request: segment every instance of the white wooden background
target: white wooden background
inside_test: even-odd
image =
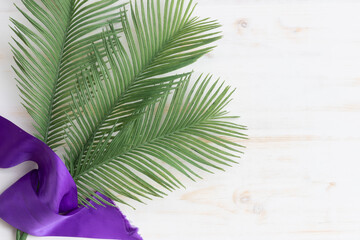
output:
[[[200,72],[209,72],[221,77],[237,89],[234,99],[229,108],[231,112],[242,116],[238,123],[248,125],[250,140],[243,142],[247,147],[239,165],[215,175],[206,175],[205,180],[194,183],[185,180],[188,187],[169,194],[168,198],[153,200],[146,205],[136,204],[136,211],[126,207],[122,209],[135,225],[139,227],[145,240],[299,240],[360,239],[360,38],[360,2],[355,0],[321,1],[283,0],[198,0],[197,14],[218,19],[223,25],[224,38],[219,42],[216,50],[191,67]],[[31,120],[21,106],[11,69],[12,57],[8,44],[10,40],[9,17],[18,15],[11,1],[0,1],[0,113],[32,133]],[[10,170],[0,170],[0,193],[32,166],[26,164]],[[0,239],[14,239],[14,229],[0,220]],[[40,238],[30,236],[29,240]],[[65,239],[61,238],[43,238],[48,239]]]

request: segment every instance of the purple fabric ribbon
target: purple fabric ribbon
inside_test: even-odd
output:
[[[78,207],[77,192],[76,185],[66,167],[59,157],[45,144],[22,130],[11,122],[0,116],[0,168],[9,168],[26,161],[32,161],[38,164],[38,168],[31,171],[21,178],[15,183],[0,195],[0,218],[21,231],[37,236],[54,236],[100,238],[106,239],[139,240],[143,239],[138,234],[138,229],[131,226],[123,214],[115,207],[108,206],[104,207],[91,202],[97,209],[81,207]],[[106,200],[111,200],[103,196]]]

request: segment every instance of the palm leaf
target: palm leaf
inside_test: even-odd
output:
[[[117,4],[117,0],[99,0],[95,1],[81,0],[63,0],[59,1],[43,0],[39,4],[32,0],[21,0],[26,10],[18,9],[29,22],[32,28],[26,26],[15,19],[11,19],[14,25],[13,30],[18,39],[14,39],[15,45],[12,47],[16,64],[15,71],[17,75],[17,81],[25,107],[35,122],[35,127],[38,133],[37,137],[54,149],[60,145],[64,137],[63,128],[67,121],[65,113],[69,111],[70,93],[76,80],[75,75],[79,72],[79,68],[93,61],[88,56],[91,50],[90,46],[93,42],[99,49],[101,55],[104,51],[101,43],[102,33],[96,31],[111,22],[120,22],[121,14],[117,11],[121,5]]]
[[[100,144],[96,145],[92,154],[88,154],[79,166],[74,178],[79,189],[79,193],[84,204],[86,198],[93,198],[94,191],[99,191],[125,204],[126,200],[119,198],[119,195],[139,201],[154,196],[159,197],[165,194],[159,187],[169,190],[182,186],[180,180],[169,169],[173,169],[194,180],[200,177],[196,169],[209,172],[213,169],[223,170],[222,166],[229,166],[240,153],[241,145],[232,140],[244,138],[246,136],[238,131],[246,128],[228,121],[233,117],[227,116],[224,107],[229,103],[232,92],[229,87],[225,87],[217,81],[211,85],[211,77],[199,77],[195,84],[187,95],[189,75],[180,84],[173,95],[168,93],[158,102],[148,105],[142,115],[129,122],[115,136],[111,141],[112,132],[103,136]],[[167,110],[167,102],[170,102]]]
[[[131,19],[126,18],[121,22],[125,37],[124,41],[120,41],[115,34],[113,26],[104,33],[104,44],[106,51],[106,58],[101,57],[95,46],[94,53],[98,63],[89,70],[84,71],[79,84],[83,87],[73,96],[77,103],[73,105],[72,112],[83,113],[75,120],[67,138],[68,148],[65,159],[70,172],[75,176],[84,159],[96,149],[103,139],[102,137],[112,131],[117,132],[128,122],[139,114],[150,104],[157,101],[163,94],[176,87],[182,77],[187,74],[168,74],[192,63],[212,49],[208,44],[212,43],[220,38],[219,33],[212,31],[220,26],[217,22],[192,16],[194,5],[190,2],[187,6],[183,0],[176,0],[166,1],[163,10],[159,1],[149,0],[146,5],[142,0],[139,5],[135,0],[130,7]],[[75,126],[86,126],[81,129]],[[91,103],[86,102],[92,97]],[[93,93],[97,94],[92,99]]]

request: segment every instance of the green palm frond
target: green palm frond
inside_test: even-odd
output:
[[[13,19],[13,30],[17,36],[13,49],[16,65],[15,70],[24,105],[34,120],[38,138],[54,149],[66,143],[65,162],[78,187],[80,203],[87,205],[89,198],[99,204],[108,203],[99,197],[93,197],[96,191],[127,205],[129,199],[138,201],[166,195],[166,190],[170,191],[183,185],[178,177],[179,173],[193,180],[200,177],[199,171],[210,172],[214,169],[222,170],[224,166],[231,165],[241,152],[241,145],[234,140],[246,137],[240,132],[246,128],[233,123],[224,108],[230,100],[232,90],[216,81],[212,85],[210,76],[199,77],[195,85],[189,89],[191,72],[177,73],[179,69],[191,64],[214,48],[214,42],[220,38],[218,22],[207,18],[203,19],[193,15],[195,4],[182,0],[135,0],[129,4],[121,4],[116,0],[42,0],[40,4],[32,0],[22,0],[27,11],[19,10],[30,23],[31,28]]]
[[[157,101],[165,93],[176,86],[187,73],[177,75],[172,72],[192,63],[212,49],[209,45],[220,38],[219,33],[214,31],[220,26],[215,20],[201,19],[192,15],[193,10],[195,6],[191,3],[187,4],[182,0],[176,0],[166,1],[163,10],[159,1],[149,0],[146,5],[142,0],[139,4],[135,1],[130,7],[130,20],[126,15],[122,23],[125,39],[121,42],[115,34],[113,26],[105,32],[103,40],[106,52],[106,58],[102,57],[95,46],[94,53],[97,59],[97,64],[88,70],[83,72],[79,85],[81,89],[74,95],[75,103],[72,108],[72,112],[82,113],[72,122],[73,126],[69,131],[67,142],[69,147],[65,159],[68,167],[73,176],[77,175],[79,167],[88,156],[94,152],[103,139],[102,137],[112,132],[116,133],[132,119],[138,115],[150,104]],[[75,126],[85,126],[80,128]]]
[[[168,169],[173,169],[193,180],[200,176],[195,169],[199,169],[208,172],[212,169],[219,169],[236,161],[232,160],[239,156],[241,145],[233,141],[246,136],[238,132],[246,128],[230,122],[224,107],[229,103],[232,92],[229,87],[225,87],[217,81],[211,85],[211,77],[199,77],[195,84],[187,95],[189,80],[189,75],[180,84],[173,95],[168,93],[159,102],[148,105],[142,115],[126,124],[115,136],[111,141],[113,131],[102,136],[102,142],[95,147],[93,152],[85,157],[74,177],[77,184],[81,200],[86,203],[85,198],[92,198],[94,190],[101,192],[121,202],[126,203],[117,196],[121,195],[139,201],[143,198],[163,196],[165,193],[156,186],[161,186],[165,189],[171,190],[182,185],[178,178]]]
[[[87,56],[91,51],[91,44],[95,44],[98,48],[99,55],[105,52],[101,47],[102,32],[97,31],[110,22],[119,23],[122,18],[118,8],[124,5],[117,4],[118,0],[98,0],[94,1],[82,0],[63,0],[59,1],[49,0],[42,0],[39,4],[32,0],[22,0],[26,10],[18,9],[32,26],[30,28],[15,19],[11,19],[14,25],[13,30],[18,38],[13,40],[16,44],[12,47],[17,68],[13,68],[17,75],[17,81],[25,107],[35,122],[35,127],[38,132],[37,137],[54,149],[61,144],[64,137],[63,128],[67,121],[66,114],[69,110],[70,92],[73,87],[80,67],[88,65],[92,60]]]

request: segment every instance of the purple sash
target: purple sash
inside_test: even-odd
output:
[[[21,178],[15,183],[0,195],[0,218],[21,231],[37,236],[54,236],[100,238],[106,239],[139,240],[143,239],[138,234],[138,229],[131,226],[128,221],[119,209],[111,206],[103,207],[93,202],[90,202],[98,209],[78,207],[77,192],[76,185],[66,167],[59,157],[44,143],[22,130],[11,122],[0,116],[0,168],[9,168],[27,161],[32,161],[38,164],[38,168],[31,171]],[[103,197],[110,201],[107,197]]]

